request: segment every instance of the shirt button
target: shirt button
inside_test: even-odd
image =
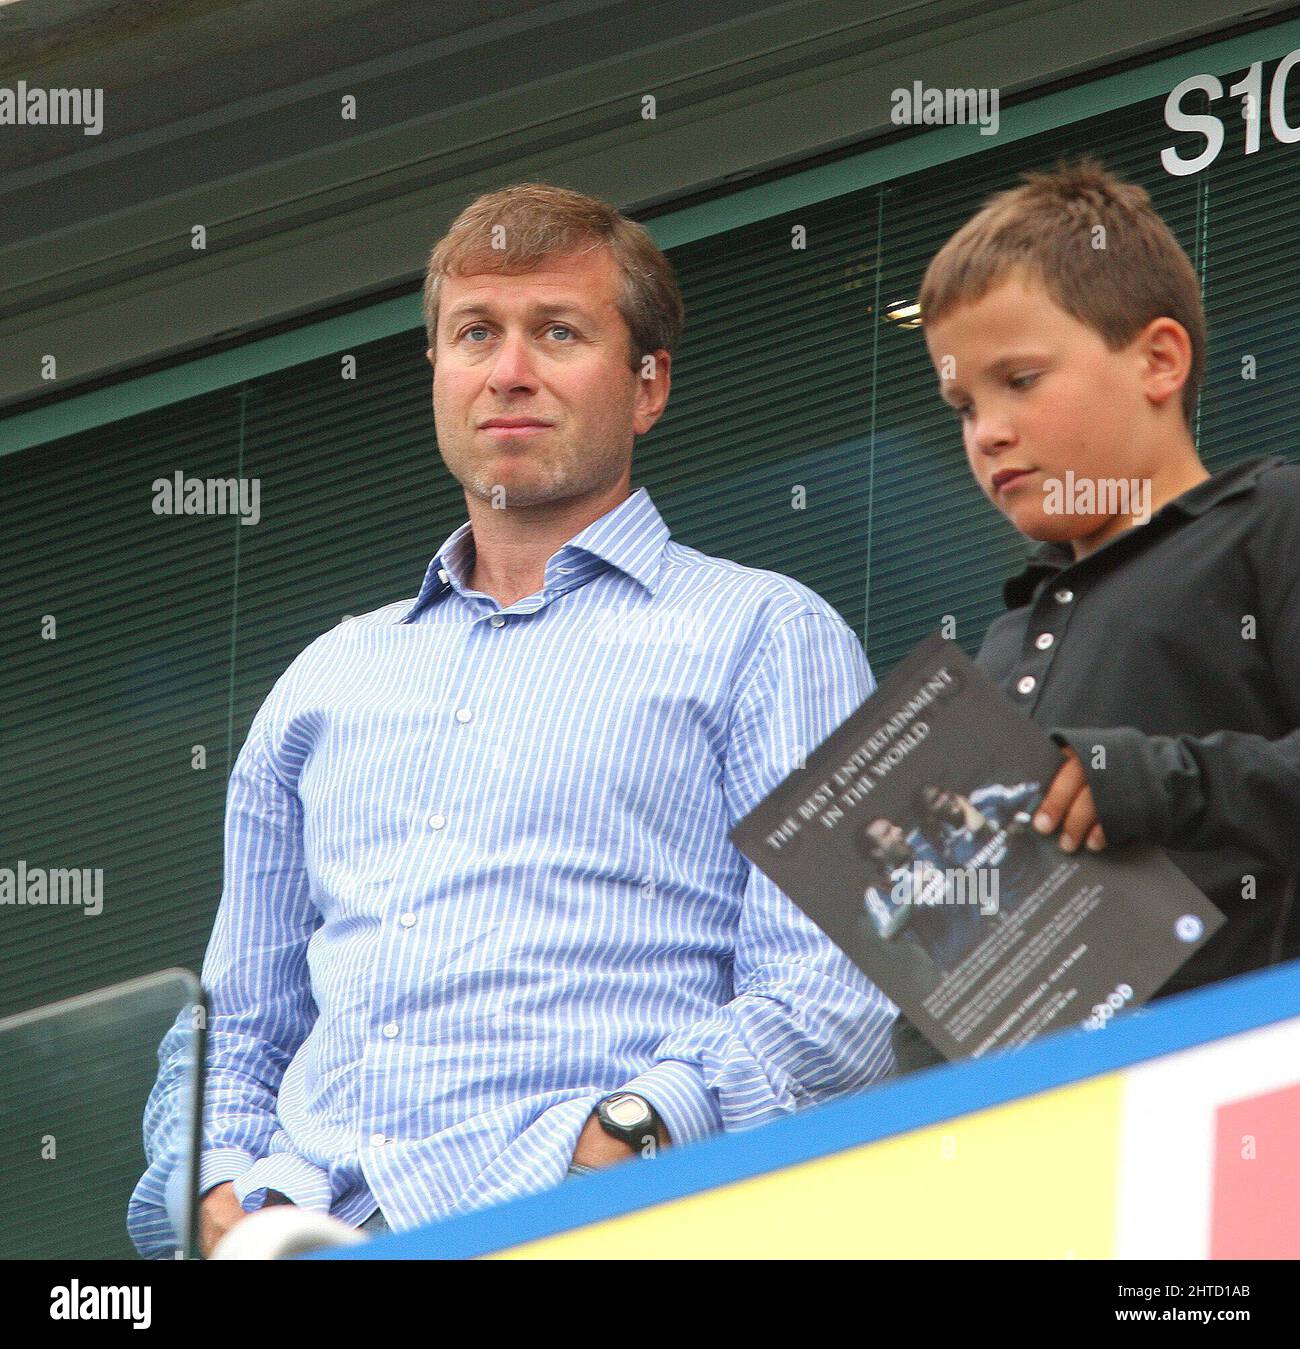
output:
[[[1032,692],[1036,685],[1036,681],[1034,677],[1030,676],[1024,676],[1018,682],[1016,687],[1020,694],[1026,695]]]
[[[502,628],[505,624],[505,618],[499,614],[493,614],[489,620],[491,625],[495,628]]]
[[[385,1135],[377,1132],[372,1134],[370,1138],[371,1145],[375,1147],[381,1147],[387,1142]]]
[[[400,924],[406,928],[412,927],[416,922],[416,914],[408,912],[402,914],[399,919]]]
[[[463,724],[469,722],[472,717],[472,713],[470,709],[466,708],[461,708],[456,710],[455,717],[458,722]]]
[[[1054,638],[1050,632],[1045,632],[1038,635],[1035,641],[1035,646],[1040,650],[1046,650],[1053,644]]]
[[[449,575],[448,571],[444,569],[440,569],[437,574],[438,574],[439,580],[445,584],[449,581]]]
[[[429,826],[435,830],[444,828],[446,824],[446,818],[441,814],[433,814],[428,819]]]
[[[397,1022],[389,1022],[383,1026],[382,1031],[383,1035],[387,1038],[393,1038],[397,1036],[399,1032],[399,1028]]]
[[[1072,590],[1065,588],[1055,590],[1054,597],[1059,604],[1067,604],[1071,602],[1074,596]]]

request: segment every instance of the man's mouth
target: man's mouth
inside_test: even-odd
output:
[[[1005,491],[1012,489],[1018,484],[1024,483],[1035,470],[1030,469],[1009,467],[998,470],[991,479],[991,484],[995,494],[1001,494]]]
[[[538,419],[515,417],[491,418],[482,424],[479,429],[493,438],[503,440],[526,439],[552,429],[553,424]]]

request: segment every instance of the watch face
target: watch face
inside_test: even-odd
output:
[[[631,1127],[647,1121],[649,1117],[645,1105],[633,1095],[621,1095],[606,1101],[606,1114],[613,1122],[622,1127]]]

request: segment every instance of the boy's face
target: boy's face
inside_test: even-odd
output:
[[[930,355],[939,376],[941,397],[958,411],[968,462],[981,489],[1021,532],[1033,539],[1066,541],[1091,547],[1136,523],[1132,514],[1088,511],[1089,506],[1112,504],[1116,497],[1094,487],[1091,499],[1077,490],[1066,496],[1067,470],[1073,473],[1075,483],[1149,478],[1141,433],[1151,413],[1144,380],[1145,364],[1140,336],[1120,351],[1111,351],[1097,332],[1059,307],[1036,280],[1018,272],[995,284],[981,299],[959,306],[924,329]]]

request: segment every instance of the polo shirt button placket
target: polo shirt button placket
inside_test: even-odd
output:
[[[1060,633],[1051,629],[1062,628],[1068,619],[1062,608],[1074,600],[1074,592],[1067,587],[1057,587],[1051,593],[1051,604],[1044,593],[1036,604],[1029,628],[1029,632],[1036,632],[1032,641],[1032,648],[1037,657],[1030,665],[1037,672],[1020,675],[1015,684],[1015,691],[1021,698],[1030,699],[1040,691],[1051,661],[1050,653],[1056,645]]]

